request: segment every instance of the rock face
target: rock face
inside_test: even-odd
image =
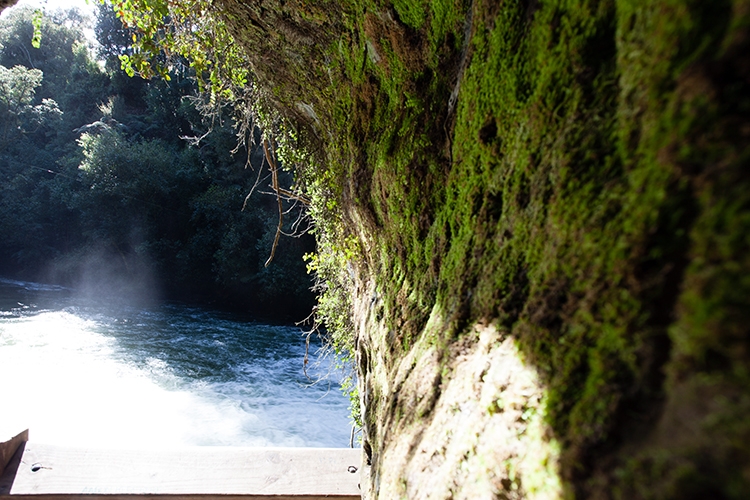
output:
[[[560,448],[544,422],[545,391],[535,370],[523,362],[514,339],[499,332],[495,326],[476,324],[446,351],[430,344],[426,334],[399,363],[394,373],[384,369],[388,364],[361,334],[358,353],[364,409],[380,417],[367,428],[367,440],[372,443],[382,443],[365,497],[372,498],[493,498],[503,491],[504,498],[561,498],[562,488],[557,473]],[[388,329],[374,318],[373,307],[368,304],[356,309],[362,321],[357,331],[367,333],[370,342],[388,340]],[[428,329],[440,328],[441,317],[428,322]],[[372,398],[376,390],[383,396]]]
[[[245,48],[265,96],[296,129],[291,135],[305,151],[298,164],[299,182],[307,191],[319,233],[319,271],[329,282],[320,303],[338,340],[355,354],[367,460],[373,464],[369,483],[363,488],[369,498],[743,498],[750,495],[750,345],[750,239],[750,1],[634,4],[623,0],[580,3],[439,0],[420,2],[216,1],[237,42]]]

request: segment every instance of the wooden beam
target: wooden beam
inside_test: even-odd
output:
[[[313,496],[305,495],[200,495],[171,494],[141,495],[99,494],[87,494],[83,495],[79,494],[74,495],[70,494],[36,494],[34,495],[10,495],[6,496],[0,495],[0,499],[7,500],[71,500],[75,499],[96,500],[351,500],[355,499],[360,500],[360,496],[318,495]]]
[[[89,500],[117,500],[145,496],[152,500],[163,498],[195,500],[222,499],[329,499],[359,499],[361,495],[359,488],[361,449],[265,448],[191,448],[172,450],[104,450],[92,448],[68,448],[27,442],[8,494],[0,496],[4,500],[61,500],[83,495]]]
[[[0,476],[4,472],[5,468],[8,464],[22,443],[28,441],[28,429],[18,434],[13,437],[1,442],[0,443]]]

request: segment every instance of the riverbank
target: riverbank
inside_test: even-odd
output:
[[[243,288],[231,285],[221,286],[213,284],[194,288],[164,284],[157,279],[151,270],[142,267],[138,269],[120,267],[110,263],[102,268],[94,268],[72,275],[63,275],[47,270],[35,272],[20,272],[6,266],[0,268],[0,280],[4,279],[26,284],[36,284],[59,287],[71,296],[93,301],[99,301],[103,304],[119,304],[145,307],[165,302],[171,302],[197,307],[203,307],[240,315],[246,315],[250,319],[278,325],[291,325],[300,324],[311,315],[314,304],[314,294],[308,290],[308,294],[288,297],[284,300],[272,303],[260,302]]]

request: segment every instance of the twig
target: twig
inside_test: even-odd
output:
[[[296,200],[308,206],[310,205],[310,199],[301,194],[296,194],[283,188],[278,187],[278,192],[283,195],[290,199]]]
[[[277,164],[270,154],[268,144],[268,140],[266,138],[263,143],[265,155],[271,169],[272,175],[272,182],[273,188],[277,195],[277,199],[279,212],[279,220],[270,256],[263,266],[268,267],[273,259],[282,230],[283,222],[283,205],[281,197],[279,194],[279,190],[277,168]]]

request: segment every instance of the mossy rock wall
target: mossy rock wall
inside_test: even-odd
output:
[[[498,1],[474,0],[306,2],[216,0],[270,100],[291,123],[309,160],[299,168],[300,183],[311,191],[321,252],[340,264],[341,277],[328,285],[343,295],[350,331],[336,333],[355,351],[371,481],[362,488],[371,498],[747,498],[750,494],[750,356],[750,1]]]

